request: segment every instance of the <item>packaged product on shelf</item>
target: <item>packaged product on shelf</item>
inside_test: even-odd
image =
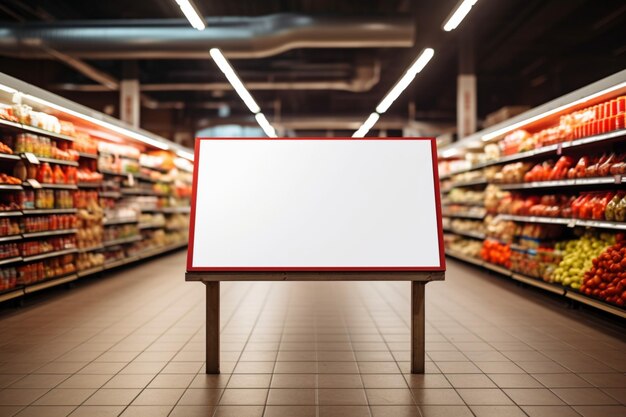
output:
[[[12,258],[20,256],[20,252],[18,244],[14,243],[3,243],[5,244],[0,243],[0,259],[5,259]]]
[[[15,185],[19,185],[23,182],[18,178],[14,177],[4,173],[0,173],[0,184]]]
[[[503,266],[506,268],[510,268],[511,264],[511,248],[509,244],[502,243],[492,239],[487,238],[483,243],[480,253],[481,258],[486,261],[498,265]]]
[[[18,280],[18,272],[15,267],[11,266],[12,267],[6,267],[0,268],[0,292],[7,291],[13,289],[17,286]]]
[[[21,230],[20,231],[20,226],[18,222],[12,219],[8,218],[0,218],[0,236],[11,236],[20,234]]]
[[[6,139],[2,139],[1,141],[0,139],[0,153],[5,154],[9,154],[9,155],[13,154],[13,151],[9,144],[5,143]]]

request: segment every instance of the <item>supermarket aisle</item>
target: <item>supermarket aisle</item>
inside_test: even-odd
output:
[[[222,376],[203,375],[204,294],[201,284],[183,282],[184,254],[179,252],[63,293],[30,307],[0,313],[0,416],[250,416],[288,417],[307,416],[480,416],[626,416],[626,385],[626,342],[608,329],[564,309],[550,307],[541,296],[487,276],[473,268],[450,261],[447,282],[427,285],[427,375],[408,376],[409,283],[222,283]]]

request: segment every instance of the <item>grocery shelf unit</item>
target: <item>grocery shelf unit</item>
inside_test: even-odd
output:
[[[69,282],[186,247],[190,189],[193,164],[184,158],[191,158],[191,151],[156,135],[129,126],[117,120],[6,75],[0,72],[0,302]],[[106,217],[102,205],[106,202],[114,215],[123,199],[145,195],[163,199],[162,204],[154,208],[161,218],[138,227],[142,211],[133,205],[135,218]],[[114,157],[118,160],[127,159],[126,150],[136,154],[137,173],[100,168],[101,158],[110,158],[109,149],[120,150]],[[107,240],[102,239],[106,228],[134,226],[136,234],[115,236]],[[110,190],[105,184],[109,178],[118,178],[119,182],[131,180],[130,187]],[[117,251],[117,258],[107,258],[107,253]],[[161,182],[169,184],[166,192],[158,191],[166,187]],[[151,239],[157,232],[161,239]]]
[[[615,170],[610,173],[607,159],[614,164],[626,158],[626,138],[624,100],[626,93],[626,71],[622,71],[445,147],[439,149],[446,255],[513,279],[626,319],[626,288],[614,278],[602,278],[602,285],[592,282],[599,273],[584,275],[587,270],[597,271],[595,257],[585,258],[583,270],[566,283],[554,281],[562,269],[571,272],[561,258],[566,241],[576,242],[583,235],[600,236],[598,246],[601,254],[619,246],[620,233],[626,232],[626,221],[606,212],[606,199],[597,214],[583,216],[573,210],[575,200],[593,199],[593,195],[619,198],[620,192],[626,193],[626,165],[609,165]],[[509,252],[508,262],[493,263],[487,248],[497,245]],[[541,274],[532,269],[522,270],[529,264],[512,265],[512,259],[539,259]],[[550,228],[550,238],[526,236],[523,231],[532,230],[533,225]],[[480,215],[462,211],[462,207],[485,209],[484,221]],[[592,161],[578,172],[571,161],[580,163],[584,156]],[[475,201],[481,195],[468,195],[467,190],[485,191],[482,201]],[[567,170],[557,173],[556,161],[561,158]],[[541,255],[550,254],[550,245],[554,246],[554,258],[541,259]],[[514,224],[514,233],[503,227]],[[468,219],[465,223],[458,223],[461,218]],[[618,294],[609,302],[610,294]]]

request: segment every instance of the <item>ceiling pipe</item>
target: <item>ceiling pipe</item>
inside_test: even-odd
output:
[[[156,20],[119,20],[40,22],[24,22],[17,24],[5,24],[0,30],[0,54],[20,58],[47,58],[42,46],[79,58],[96,60],[123,59],[205,59],[210,57],[209,48],[220,48],[228,58],[260,58],[272,56],[297,48],[342,48],[411,47],[413,43],[414,24],[409,17],[364,17],[356,18],[318,17],[299,14],[275,14],[258,17],[206,17],[207,29],[199,31],[189,26],[186,20],[178,19]]]
[[[370,91],[380,80],[380,61],[369,67],[362,66],[357,67],[356,74],[351,80],[305,81],[249,81],[245,83],[248,90],[334,90],[358,93]],[[229,82],[213,82],[211,83],[172,83],[140,84],[140,91],[145,92],[182,91],[229,91],[233,89]],[[50,88],[56,90],[90,92],[100,92],[111,91],[106,86],[94,84],[81,84],[65,83],[52,86]]]

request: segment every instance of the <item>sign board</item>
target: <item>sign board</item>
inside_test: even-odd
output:
[[[422,138],[311,139],[219,138],[198,138],[196,142],[194,175],[187,271],[445,271],[435,139]]]

